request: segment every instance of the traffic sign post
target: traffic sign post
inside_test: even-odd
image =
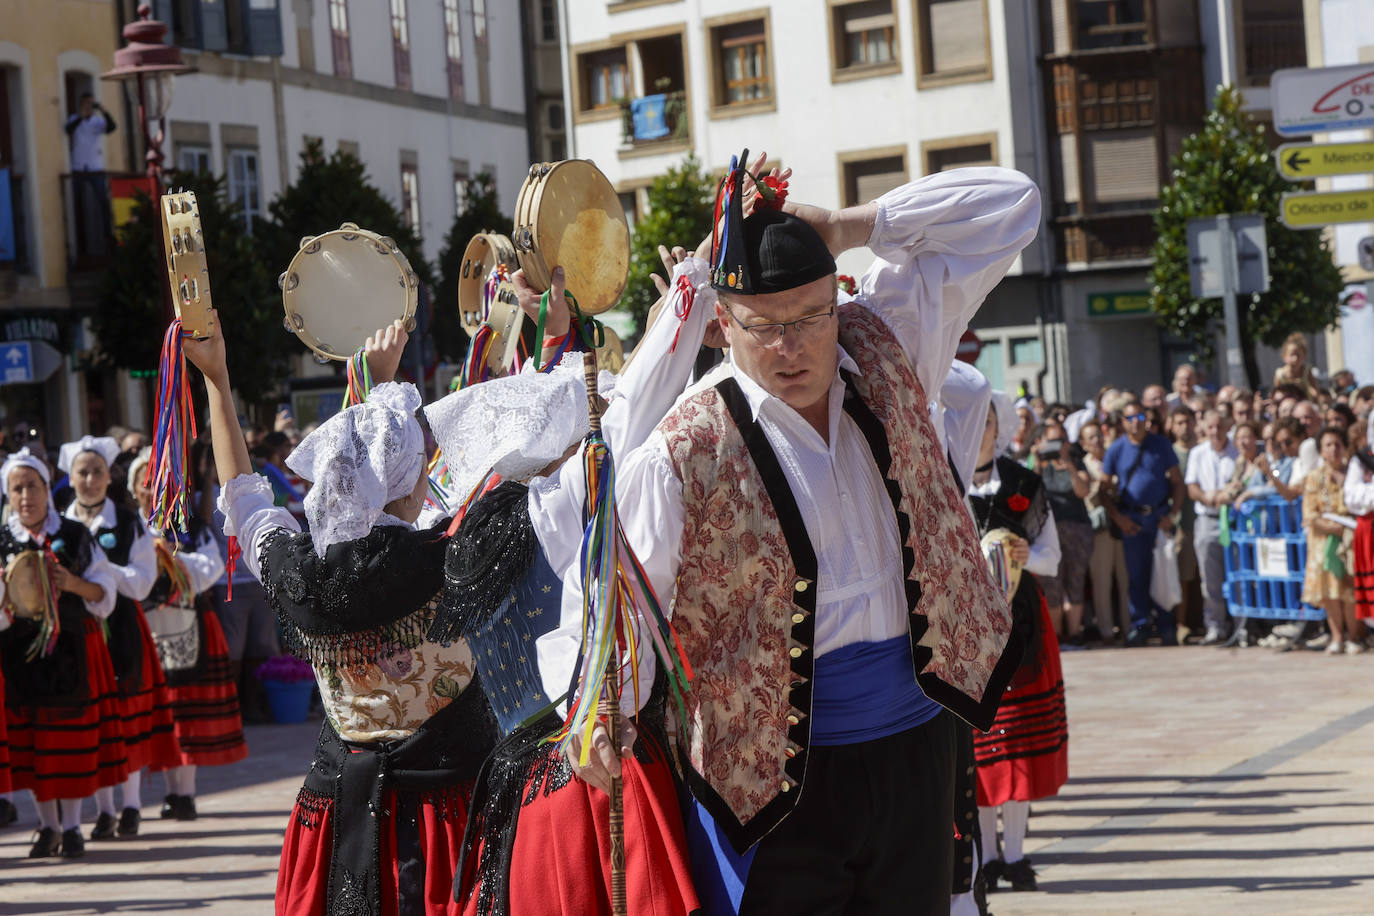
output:
[[[1374,127],[1374,64],[1353,65],[1321,68],[1293,68],[1276,71],[1271,78],[1271,96],[1275,132],[1282,136],[1300,136],[1321,132]]]
[[[1349,191],[1314,192],[1294,192],[1281,195],[1280,219],[1285,226],[1292,229],[1319,229],[1332,224],[1374,222],[1374,189],[1361,189]]]
[[[1222,214],[1212,218],[1191,220],[1187,227],[1192,293],[1195,298],[1222,298],[1227,381],[1233,384],[1243,384],[1245,377],[1240,343],[1236,295],[1268,292],[1269,286],[1267,259],[1267,243],[1263,216],[1256,214]]]
[[[0,384],[26,383],[33,381],[32,353],[30,343],[26,341],[5,344],[0,350]]]
[[[1374,236],[1366,236],[1360,240],[1357,247],[1359,264],[1362,269],[1370,272],[1374,272]]]
[[[1281,145],[1274,155],[1280,176],[1292,181],[1300,181],[1323,177],[1374,172],[1374,142],[1327,144],[1295,143]]]

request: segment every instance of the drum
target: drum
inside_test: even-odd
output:
[[[208,338],[213,328],[209,312],[212,307],[203,235],[195,192],[185,191],[165,194],[160,199],[163,237],[173,303],[184,333],[199,339]]]
[[[608,179],[588,160],[568,160],[532,165],[518,197],[512,238],[519,262],[530,284],[542,292],[551,286],[551,270],[560,265],[565,271],[566,289],[574,295],[582,314],[595,315],[614,307],[626,285],[630,259],[629,230],[619,198]]]
[[[995,581],[1009,602],[1018,588],[1023,569],[1012,557],[1012,546],[1017,537],[1005,527],[991,530],[981,538],[980,546]]]
[[[513,364],[525,314],[519,308],[517,293],[508,276],[518,267],[516,252],[508,237],[497,233],[483,232],[473,237],[465,250],[459,277],[458,297],[461,321],[471,337],[485,324],[497,338],[488,352],[487,367],[494,372],[504,371]]]
[[[26,550],[15,555],[8,564],[5,571],[5,604],[15,616],[40,621],[52,613],[55,603],[55,597],[52,593],[51,579],[54,571],[52,561],[38,550]]]
[[[414,330],[420,280],[393,240],[347,222],[337,230],[302,239],[300,248],[278,280],[283,296],[286,329],[294,334],[322,360],[348,360],[374,332],[401,318],[409,332]]]

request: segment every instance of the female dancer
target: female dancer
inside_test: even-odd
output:
[[[117,595],[114,609],[106,622],[108,645],[116,677],[130,773],[122,787],[122,810],[116,818],[114,787],[102,787],[96,794],[98,817],[89,839],[97,841],[138,835],[141,818],[141,778],[144,767],[163,768],[173,764],[178,755],[174,734],[170,693],[140,604],[148,595],[158,572],[153,540],[139,515],[110,498],[111,468],[121,450],[113,438],[87,436],[61,446],[58,468],[69,475],[75,495],[64,516],[85,525],[105,553],[114,572]]]
[[[192,821],[197,818],[195,779],[197,767],[229,764],[245,758],[248,752],[242,729],[237,692],[228,646],[216,614],[212,611],[208,591],[224,572],[224,560],[206,522],[198,515],[191,517],[189,533],[172,535],[156,530],[159,575],[145,603],[150,613],[190,622],[191,633],[170,631],[154,634],[169,685],[176,736],[180,752],[176,763],[165,771],[167,790],[161,817]],[[152,450],[146,447],[129,467],[128,487],[145,517],[152,511],[153,494],[143,480]],[[209,459],[209,445],[197,442],[192,451],[193,466],[198,468]],[[192,614],[176,614],[180,610],[189,610]]]
[[[8,457],[0,471],[11,512],[0,532],[0,564],[5,568],[5,609],[0,615],[11,621],[0,637],[7,703],[5,710],[13,787],[33,791],[41,826],[30,853],[32,858],[60,855],[71,859],[85,854],[80,822],[82,801],[102,788],[124,781],[128,768],[115,677],[99,621],[108,617],[116,604],[116,575],[104,553],[82,524],[60,517],[52,503],[49,466],[24,448]]]
[[[975,735],[979,813],[984,873],[988,891],[996,890],[998,879],[1005,879],[1013,890],[1036,890],[1035,874],[1023,851],[1031,801],[1055,795],[1067,779],[1067,723],[1058,645],[1046,602],[1034,575],[1055,575],[1061,554],[1053,515],[1040,477],[1004,455],[1017,419],[1009,395],[994,391],[978,465],[969,488],[969,499],[980,534],[1007,528],[1016,538],[1012,557],[1026,569],[1012,598],[1013,620],[1028,632],[1026,656],[1003,699],[991,731]],[[1000,808],[1003,831],[1002,854],[997,853],[997,817]]]

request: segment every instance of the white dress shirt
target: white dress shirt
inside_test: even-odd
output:
[[[110,567],[114,573],[117,593],[140,602],[146,598],[156,581],[158,573],[155,545],[148,529],[141,516],[136,516],[137,533],[131,546],[128,564],[121,566],[110,562]],[[112,500],[106,498],[100,512],[87,526],[97,543],[100,529],[113,529],[117,523],[116,507]],[[78,505],[74,500],[65,513],[66,518],[85,524],[78,514]]]
[[[1012,170],[969,167],[931,175],[889,192],[877,201],[878,213],[868,245],[878,257],[860,281],[858,296],[839,295],[841,304],[854,300],[876,313],[892,330],[927,394],[939,392],[971,316],[1037,232],[1040,214],[1038,189],[1026,176]],[[842,348],[829,394],[829,444],[797,412],[739,371],[734,375],[780,463],[803,518],[819,563],[814,652],[818,656],[854,643],[879,641],[907,634],[907,609],[895,513],[866,441],[842,407],[844,388],[838,369],[858,369]],[[656,431],[620,467],[617,493],[623,529],[665,609],[671,601],[680,564],[684,517],[682,486],[673,469],[662,434]],[[561,626],[538,640],[539,663],[545,691],[556,700],[564,695],[571,680],[582,631],[582,586],[576,574],[565,576]],[[626,711],[634,713],[634,699],[647,700],[654,675],[652,655],[642,652],[637,685],[627,684],[621,692]],[[689,389],[689,394],[715,383],[734,368],[727,362]]]
[[[1201,442],[1190,450],[1187,461],[1184,481],[1186,485],[1196,484],[1205,494],[1223,489],[1233,479],[1239,454],[1234,444],[1228,441],[1224,449],[1218,453],[1209,439]],[[1219,508],[1208,506],[1199,501],[1194,501],[1196,515],[1216,518],[1219,514]]]
[[[104,171],[103,152],[103,138],[109,131],[109,123],[102,111],[94,111],[89,118],[83,118],[78,114],[70,115],[69,122],[74,122],[75,126],[71,128],[70,142],[72,171]]]
[[[1352,458],[1348,467],[1343,490],[1343,497],[1347,510],[1351,515],[1358,516],[1374,513],[1374,474],[1366,470],[1363,464],[1356,458]]]

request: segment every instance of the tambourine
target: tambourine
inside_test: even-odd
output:
[[[566,289],[573,294],[583,315],[594,315],[608,310],[617,303],[627,282],[630,257],[629,230],[621,203],[610,181],[588,160],[533,164],[518,196],[512,239],[520,265],[531,285],[541,291],[551,288],[553,267],[563,267]]]
[[[199,339],[208,338],[212,331],[212,321],[209,313],[212,307],[204,242],[195,192],[183,191],[161,195],[160,203],[163,237],[173,303],[184,333]]]
[[[53,599],[49,584],[55,571],[54,563],[43,553],[35,550],[27,550],[14,555],[5,568],[5,604],[15,616],[41,621],[51,610]]]
[[[604,338],[602,345],[595,350],[599,370],[607,371],[618,375],[626,362],[623,344],[617,333],[610,327],[603,326],[602,331]]]
[[[1023,572],[1023,567],[1013,559],[1013,546],[1018,537],[1006,528],[999,528],[991,531],[982,537],[980,546],[995,581],[1009,602],[1017,589]]]
[[[300,248],[278,280],[283,296],[285,326],[321,359],[346,361],[362,347],[369,336],[400,318],[409,332],[414,330],[418,296],[419,278],[393,239],[346,222],[337,230],[302,239]]]
[[[459,275],[458,302],[462,324],[472,337],[485,325],[491,329],[497,339],[488,352],[488,367],[493,371],[501,371],[513,364],[525,315],[519,307],[517,294],[508,276],[518,268],[516,252],[509,238],[499,233],[483,232],[473,237],[465,250]]]

